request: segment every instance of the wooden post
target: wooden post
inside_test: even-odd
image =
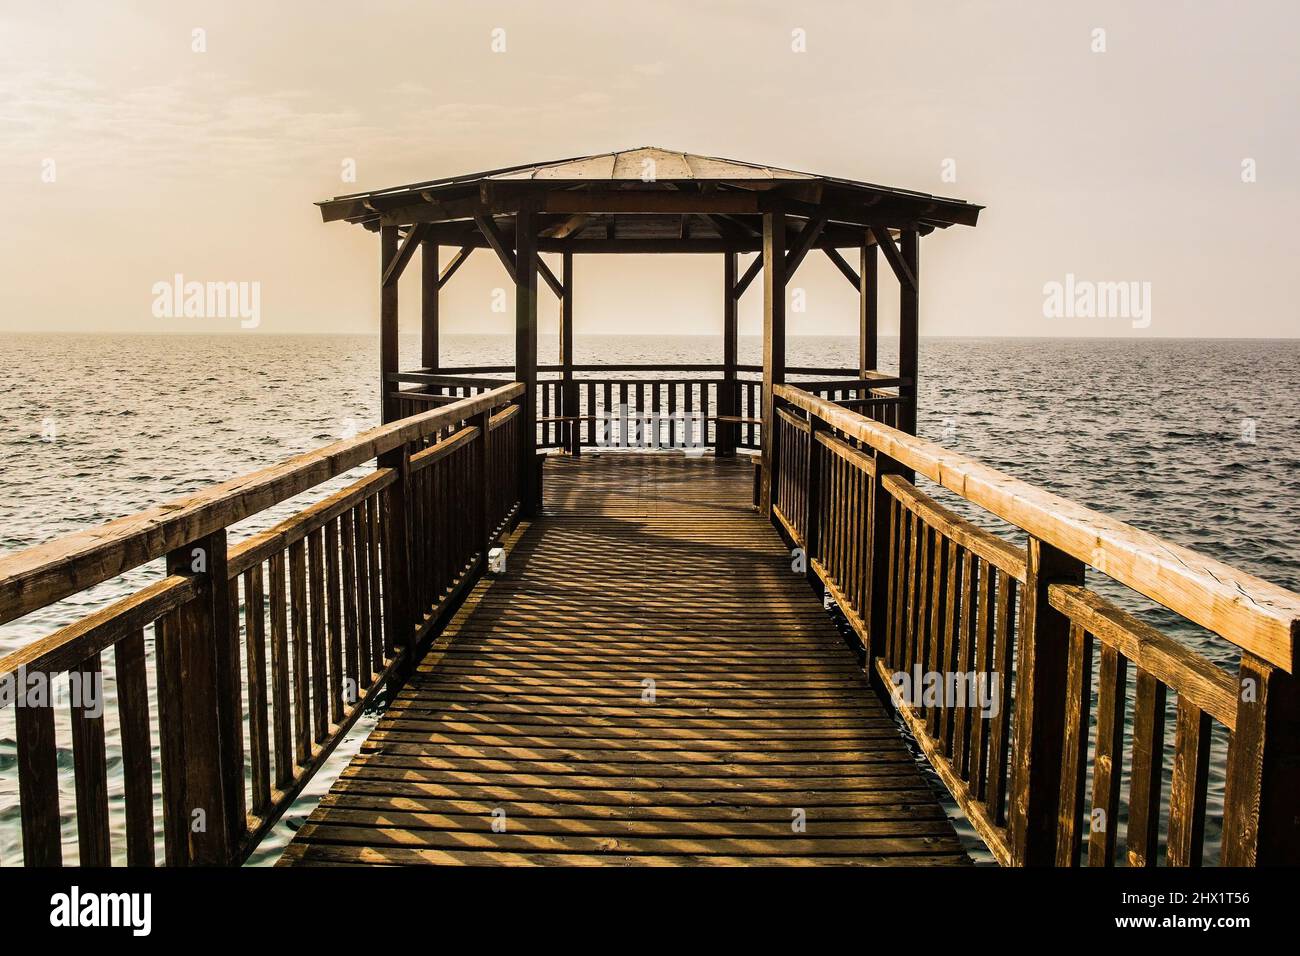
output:
[[[414,672],[417,649],[414,645],[416,632],[410,581],[411,549],[408,501],[410,485],[410,445],[404,444],[380,455],[377,463],[379,468],[392,468],[398,478],[383,493],[384,510],[382,563],[383,583],[382,589],[385,644],[406,655],[401,668],[403,679]]]
[[[522,519],[534,518],[540,509],[536,476],[537,356],[537,263],[534,218],[531,210],[521,209],[516,217],[516,380],[525,386],[521,402],[519,475]]]
[[[436,242],[427,240],[421,243],[421,365],[428,370],[438,370],[440,346],[439,339],[439,247]]]
[[[802,518],[807,581],[819,592],[823,589],[812,563],[820,547],[820,528],[819,523],[822,476],[819,434],[826,426],[815,414],[809,414],[808,453],[805,477],[805,513]]]
[[[1295,676],[1246,652],[1240,662],[1237,725],[1230,744],[1227,763],[1222,844],[1222,864],[1226,866],[1294,865],[1300,862],[1300,740],[1300,683]]]
[[[737,376],[738,352],[738,301],[735,294],[738,255],[734,252],[726,252],[724,256],[723,325],[723,378],[718,397],[718,411],[720,416],[737,417],[739,410],[739,398]],[[734,456],[739,428],[737,423],[719,421],[715,427],[716,454],[721,457]]]
[[[491,504],[492,500],[491,483],[491,464],[490,425],[493,410],[486,409],[472,420],[472,424],[481,430],[476,445],[476,451],[478,474],[478,506],[477,535],[480,552],[480,569],[486,570],[488,555],[492,542]]]
[[[868,628],[868,645],[865,649],[869,679],[885,701],[890,700],[875,668],[875,658],[882,653],[892,611],[889,602],[892,497],[884,484],[885,476],[892,474],[906,474],[907,470],[897,461],[878,451],[875,455],[875,473],[871,480],[869,507],[869,524],[865,530],[869,557],[867,609],[863,615]]]
[[[763,213],[763,256],[764,290],[762,411],[762,475],[759,507],[761,514],[770,518],[775,486],[774,475],[778,454],[775,424],[773,385],[785,382],[786,277],[785,273],[786,225],[784,211]]]
[[[1027,580],[1023,591],[1021,631],[1016,674],[1016,704],[1014,746],[1008,821],[1013,865],[1053,865],[1055,861],[1066,697],[1070,619],[1049,605],[1048,586],[1054,583],[1084,585],[1084,563],[1032,536],[1028,541]]]
[[[900,321],[899,376],[910,381],[899,388],[899,393],[904,399],[899,408],[899,429],[910,434],[916,434],[917,408],[917,379],[919,339],[919,289],[920,277],[919,254],[919,233],[915,230],[903,230],[900,236],[901,256],[915,280],[915,287],[906,281],[900,282]]]
[[[169,865],[228,865],[234,861],[238,842],[245,829],[242,731],[239,701],[239,660],[233,638],[226,532],[222,529],[170,552],[166,560],[167,574],[194,577],[198,586],[197,597],[158,621],[159,721],[173,732],[163,734],[163,797],[166,814],[167,860]]]
[[[398,247],[398,226],[384,226],[380,227],[381,253],[380,277],[381,285],[380,320],[381,402],[381,419],[384,424],[399,417],[398,402],[394,395],[398,385],[388,380],[389,374],[398,372],[398,321],[399,311],[398,286],[396,281],[385,283],[384,277],[390,264],[396,258]]]
[[[578,394],[573,373],[573,260],[573,254],[565,251],[562,255],[562,270],[561,279],[563,291],[560,320],[560,362],[562,369],[561,403],[558,413],[569,421],[562,423],[561,434],[564,438],[563,443],[574,457],[580,456],[581,430],[577,417],[579,410]]]
[[[861,254],[859,279],[860,311],[860,325],[859,329],[860,347],[859,373],[863,378],[867,372],[878,369],[878,348],[879,326],[878,303],[878,257],[876,245],[864,236]]]

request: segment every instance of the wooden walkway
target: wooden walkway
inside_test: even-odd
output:
[[[790,570],[790,555],[775,532],[750,508],[752,468],[748,460],[661,454],[608,454],[547,461],[545,516],[516,533],[505,577],[480,583],[282,858],[281,865],[326,864],[724,864],[959,864],[969,862],[950,824],[888,716],[809,587]]]

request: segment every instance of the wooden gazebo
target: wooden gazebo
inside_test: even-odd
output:
[[[715,400],[701,389],[699,405],[717,424],[715,442],[720,455],[734,450],[742,421],[737,356],[737,303],[761,271],[764,301],[761,422],[766,435],[773,419],[772,385],[786,381],[786,285],[811,250],[821,250],[860,292],[860,356],[854,377],[861,383],[897,387],[897,408],[889,421],[905,431],[915,433],[920,236],[952,224],[975,225],[981,206],[928,194],[756,164],[649,147],[492,170],[337,197],[319,204],[324,221],[346,220],[381,233],[381,371],[384,421],[406,414],[399,382],[449,386],[439,359],[439,291],[476,248],[490,248],[501,260],[516,287],[516,355],[514,368],[456,369],[460,372],[510,371],[526,387],[524,434],[535,433],[538,425],[537,295],[538,276],[561,301],[559,364],[553,415],[545,415],[544,426],[559,423],[565,437],[557,443],[578,451],[583,415],[574,379],[572,308],[575,254],[715,253],[723,257],[723,354]],[[422,259],[422,369],[404,372],[398,368],[398,280],[418,248]],[[878,368],[878,249],[900,284],[900,348],[897,374],[885,377]],[[761,503],[770,505],[770,462],[764,445]],[[562,265],[557,276],[537,253],[559,253]],[[738,255],[760,253],[741,274]],[[531,463],[520,462],[526,485],[534,481]],[[456,250],[444,267],[440,262],[443,245]],[[537,490],[525,487],[524,501],[533,508]],[[859,260],[857,269],[845,258],[847,250]]]

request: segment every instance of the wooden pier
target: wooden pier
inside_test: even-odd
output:
[[[861,665],[813,594],[791,570],[791,551],[751,506],[752,470],[745,461],[679,455],[608,454],[548,462],[544,515],[514,534],[506,575],[481,582],[386,711],[377,729],[288,848],[282,864],[447,864],[676,865],[809,864],[943,865],[967,862],[953,829],[879,699],[869,690]]]
[[[361,434],[188,496],[0,559],[0,626],[50,608],[65,623],[0,660],[0,741],[13,734],[17,760],[0,767],[0,796],[18,792],[18,836],[0,834],[0,864],[234,865],[246,860],[367,707],[391,698],[379,727],[287,851],[285,863],[962,863],[966,858],[908,748],[915,748],[1000,865],[1253,865],[1300,862],[1300,595],[916,437],[921,237],[976,220],[981,207],[903,189],[646,148],[435,180],[328,200],[321,215],[379,232],[381,425]],[[574,255],[665,252],[721,256],[722,361],[670,366],[577,364],[573,351]],[[492,250],[515,289],[515,364],[448,368],[439,362],[439,291],[476,249]],[[853,367],[793,367],[786,362],[785,315],[788,280],[818,251],[859,291],[859,354]],[[420,252],[421,367],[398,368],[398,279]],[[749,286],[763,289],[763,363],[739,363],[737,304]],[[880,274],[899,282],[899,365],[878,369]],[[559,364],[537,363],[538,279],[560,300]],[[61,602],[151,564],[155,579],[93,609]],[[1172,614],[1218,638],[1226,668],[1152,624]],[[104,709],[44,691],[104,682]],[[277,505],[289,516],[250,536],[240,526]],[[495,548],[507,550],[505,574],[486,577]]]

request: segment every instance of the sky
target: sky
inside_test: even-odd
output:
[[[953,227],[922,240],[922,335],[1295,337],[1300,331],[1296,305],[1300,70],[1300,7],[1292,2],[874,2],[731,0],[444,2],[74,2],[9,0],[0,16],[0,331],[279,333],[377,331],[379,238],[354,225],[322,223],[314,202],[330,196],[494,167],[651,145],[834,175],[963,198],[987,206],[977,228]],[[576,333],[719,333],[721,328],[721,256],[581,257],[574,268]],[[443,292],[443,327],[449,332],[509,332],[513,311],[492,311],[507,277],[489,252],[477,252]],[[811,254],[793,280],[806,308],[789,316],[791,334],[852,334],[857,294],[823,256]],[[257,291],[258,320],[159,314],[158,287],[180,273],[186,281],[236,283]],[[1133,294],[1127,308],[1086,305],[1094,283],[1123,283]],[[419,328],[418,270],[402,280],[403,331]],[[741,302],[741,333],[760,330],[761,282]],[[883,332],[896,328],[896,283],[882,277]],[[555,300],[541,295],[542,334],[555,332]]]

